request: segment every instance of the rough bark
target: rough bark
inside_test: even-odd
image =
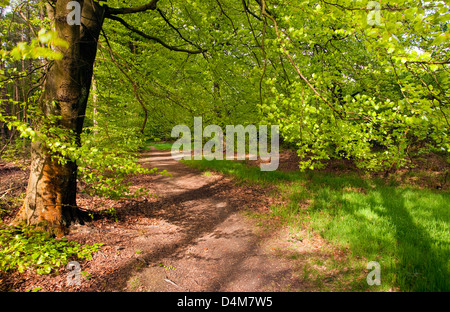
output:
[[[76,134],[76,141],[79,145],[93,72],[93,66],[97,50],[97,43],[104,19],[104,9],[92,1],[78,1],[82,8],[81,26],[67,24],[67,17],[68,13],[67,6],[68,0],[58,0],[53,8],[48,5],[48,15],[54,22],[54,29],[60,37],[69,43],[69,48],[53,48],[63,54],[63,58],[54,62],[47,75],[44,92],[40,101],[40,107],[45,117],[56,116],[61,116],[58,126],[64,129],[71,130]],[[41,225],[59,235],[64,234],[71,223],[82,222],[81,214],[76,203],[77,177],[77,164],[71,161],[61,164],[52,157],[44,142],[34,142],[31,149],[32,155],[31,171],[24,203],[17,217],[15,222],[26,221],[27,225],[34,224]]]

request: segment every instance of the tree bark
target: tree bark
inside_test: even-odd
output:
[[[94,138],[98,133],[98,127],[97,114],[98,100],[97,85],[94,77],[93,76],[92,83],[92,89],[93,95],[92,99],[93,109],[93,132]]]
[[[44,91],[39,103],[40,109],[45,117],[43,121],[49,120],[51,116],[60,116],[57,126],[74,132],[76,143],[80,145],[80,136],[82,131],[93,72],[93,66],[97,51],[97,43],[104,19],[104,8],[93,1],[78,1],[82,9],[81,25],[69,25],[66,18],[70,11],[66,8],[69,0],[58,0],[54,7],[47,5],[48,15],[54,22],[53,26],[58,36],[69,43],[69,48],[53,47],[63,54],[63,59],[55,61],[47,73]],[[38,225],[58,235],[62,235],[67,232],[68,226],[72,223],[82,223],[83,219],[80,210],[76,205],[77,177],[77,165],[72,160],[62,164],[52,157],[44,142],[35,141],[32,145],[31,151],[32,155],[29,181],[24,203],[16,219],[16,223],[24,221],[29,225],[33,224]]]

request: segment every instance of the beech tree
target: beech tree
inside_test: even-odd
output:
[[[54,60],[46,74],[44,89],[39,102],[39,108],[42,115],[40,127],[51,121],[52,125],[67,131],[68,135],[73,135],[76,143],[80,145],[80,138],[85,117],[85,113],[91,87],[94,62],[96,57],[98,41],[105,19],[114,19],[136,32],[141,31],[133,29],[119,16],[152,10],[156,10],[158,0],[154,0],[141,6],[122,8],[111,8],[101,1],[78,1],[81,12],[81,24],[68,23],[68,16],[73,9],[68,0],[58,0],[46,3],[47,15],[57,36],[67,42],[67,46],[54,46],[55,51],[62,54],[62,58]],[[76,203],[77,185],[77,164],[72,160],[63,160],[54,157],[47,147],[47,143],[38,139],[32,142],[30,175],[24,203],[16,219],[18,221],[24,220],[28,224],[38,224],[48,228],[60,235],[64,233],[71,223],[82,221],[81,213]],[[199,53],[203,51],[182,49],[167,45],[162,40],[139,33],[151,40],[156,40],[167,48],[188,53]]]

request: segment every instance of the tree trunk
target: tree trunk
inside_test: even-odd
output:
[[[97,87],[96,82],[94,77],[93,76],[92,83],[92,89],[93,95],[92,99],[93,111],[93,132],[94,138],[98,133],[98,128],[97,113],[98,100]]]
[[[44,123],[51,115],[61,117],[57,126],[67,130],[72,130],[76,137],[76,141],[79,145],[93,72],[93,66],[97,50],[97,43],[104,19],[104,9],[92,1],[78,1],[82,8],[81,26],[67,24],[67,17],[70,12],[67,8],[68,0],[58,0],[53,8],[47,4],[48,16],[54,23],[54,29],[60,37],[69,43],[69,49],[54,47],[54,49],[62,53],[64,57],[60,60],[55,61],[48,73],[43,95],[40,100],[40,108],[45,117]],[[32,155],[30,175],[25,200],[15,222],[25,221],[28,225],[33,224],[38,225],[58,235],[62,235],[67,232],[68,227],[71,223],[82,222],[82,217],[76,203],[77,179],[77,164],[71,161],[61,164],[52,158],[44,142],[34,142],[31,149]]]
[[[0,113],[2,113],[6,116],[8,116],[8,104],[9,106],[8,99],[8,94],[6,85],[2,85],[0,89]],[[0,122],[1,143],[3,147],[7,144],[7,137],[8,135],[6,126],[1,120]],[[4,70],[4,62],[0,60],[0,70]]]

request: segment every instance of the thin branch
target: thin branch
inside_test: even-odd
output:
[[[404,63],[409,64],[419,64],[436,65],[441,65],[450,64],[450,60],[446,60],[448,61],[433,61],[429,62],[425,61],[407,61]]]
[[[402,87],[401,81],[398,74],[394,63],[391,57],[389,59],[391,64],[394,71],[394,73],[397,79],[397,85],[398,85],[403,96],[410,106],[412,107],[412,105],[408,98],[403,90],[403,85]]]
[[[259,48],[261,48],[261,44],[259,42],[257,37],[255,33],[255,31],[250,20],[249,13],[247,10],[245,11],[248,23],[252,34],[255,40],[255,41]],[[243,0],[243,1],[245,5],[245,0]],[[258,62],[259,64],[259,61]]]
[[[54,62],[52,61],[48,62],[50,63],[46,63],[33,69],[27,72],[16,74],[11,75],[11,76],[6,78],[2,80],[0,80],[0,83],[4,83],[10,80],[21,79],[26,78],[30,76],[37,71],[41,69],[46,67],[47,65],[52,66],[50,65]]]
[[[336,111],[336,109],[324,98],[301,72],[283,43],[284,42],[281,42],[281,46],[283,50],[284,53],[289,60],[291,64],[294,68],[297,73],[305,82],[316,95],[320,98],[334,111],[342,118],[342,116],[340,112]],[[262,2],[261,10],[262,14],[270,19],[274,24],[276,34],[278,39],[282,40],[282,38],[280,34],[278,24],[274,17],[271,16],[266,10],[265,0],[261,0]]]
[[[36,38],[38,38],[38,35],[33,27],[26,16],[24,14],[21,9],[20,7],[18,11],[23,20],[25,21],[29,28],[33,33]]]
[[[160,0],[154,0],[144,5],[130,8],[111,8],[107,6],[105,6],[106,11],[105,13],[105,17],[110,18],[112,14],[113,15],[125,14],[129,14],[148,11],[149,10],[156,10],[157,8],[157,2]]]
[[[158,8],[157,11],[167,24],[173,29],[177,32],[181,39],[182,39],[192,45],[197,47],[199,46],[195,44],[189,40],[184,37],[179,30],[179,29],[174,26],[168,19],[165,15],[163,11],[162,10]]]
[[[160,39],[156,37],[151,36],[137,29],[126,22],[126,21],[119,17],[115,16],[109,16],[110,19],[114,20],[119,22],[129,30],[139,35],[144,38],[154,41],[158,43],[164,47],[170,50],[179,52],[183,52],[191,54],[200,54],[205,52],[207,51],[202,49],[198,50],[190,50],[177,47],[169,45]]]
[[[129,71],[131,70],[130,66],[134,68],[136,71],[142,75],[145,73],[141,73],[139,68],[137,68],[134,64],[130,64],[119,54],[113,51],[109,43],[108,39],[103,30],[103,35],[105,38],[107,45],[107,49],[99,43],[100,47],[108,51],[113,62],[117,67],[124,75],[132,85],[134,94],[136,98],[141,106],[144,112],[144,120],[140,131],[142,134],[145,129],[148,120],[149,110],[146,106],[145,101],[139,91],[141,91],[149,95],[154,97],[166,99],[177,105],[182,108],[187,110],[192,113],[193,111],[189,108],[181,104],[179,100],[171,98],[175,96],[168,90],[164,89],[161,85],[158,86],[164,90],[161,90],[167,94],[164,95],[160,94],[153,90],[149,90],[147,84],[147,87],[142,86],[129,75],[124,70],[119,63],[115,58],[116,55],[123,63],[125,68]],[[154,110],[151,111],[154,112]]]
[[[14,137],[16,133],[16,132],[15,128],[11,133],[9,140],[6,143],[0,151],[0,156],[1,156],[11,142]]]
[[[361,7],[348,7],[341,5],[337,3],[331,3],[324,0],[321,0],[323,3],[337,7],[343,10],[354,11],[371,11],[375,10],[373,8]],[[410,7],[406,7],[402,8],[392,7],[388,4],[386,4],[386,7],[381,7],[376,10],[395,11],[403,11],[409,9],[410,9]],[[427,6],[423,5],[425,6],[417,6],[416,8],[422,9],[426,9],[435,8],[435,6]]]
[[[250,11],[246,2],[246,0],[242,0],[242,1],[244,8],[245,12],[248,13],[260,21],[263,21],[262,18],[261,18],[255,14],[251,11]]]
[[[260,78],[259,83],[259,90],[260,104],[263,105],[263,99],[262,88],[263,80],[266,74],[267,68],[267,54],[265,50],[265,39],[267,27],[267,20],[268,19],[264,18],[263,22],[263,27],[261,45],[261,49],[263,56],[263,71]]]
[[[233,31],[236,36],[237,32],[237,31],[233,21],[226,13],[223,8],[219,0],[216,0],[217,3],[220,9],[222,14],[230,21],[233,28]]]
[[[432,98],[438,101],[440,105],[439,106],[435,105],[433,101],[430,102],[435,106],[435,107],[439,109],[439,110],[443,116],[446,122],[448,127],[450,127],[450,124],[448,119],[446,115],[442,109],[442,100],[437,97],[430,88],[428,84],[416,73],[411,69],[409,67],[405,62],[405,67],[421,82],[428,91]]]
[[[106,43],[108,47],[111,59],[117,67],[122,73],[129,81],[132,85],[134,94],[136,98],[141,106],[144,112],[144,120],[140,131],[143,135],[147,122],[148,118],[148,109],[145,104],[138,91],[138,87],[137,84],[128,74],[119,64],[114,57],[113,52],[108,39],[103,29],[102,28],[103,35],[106,41]]]

